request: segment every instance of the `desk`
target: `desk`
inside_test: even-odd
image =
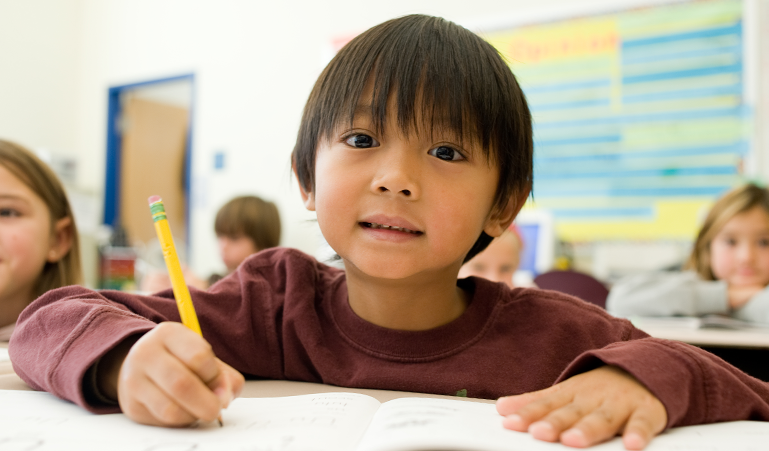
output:
[[[750,375],[769,383],[769,329],[762,328],[729,329],[707,328],[697,328],[676,320],[637,318],[632,321],[639,329],[643,330],[653,337],[679,341],[697,346],[721,358]]]
[[[758,349],[769,349],[769,332],[765,329],[751,329],[737,330],[715,329],[695,329],[683,327],[672,327],[656,325],[644,326],[642,322],[636,326],[654,337],[680,341],[698,346],[705,346],[735,348]]]

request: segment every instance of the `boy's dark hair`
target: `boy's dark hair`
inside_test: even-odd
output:
[[[215,232],[217,236],[239,237],[246,236],[251,239],[258,250],[279,246],[281,231],[280,215],[275,204],[254,196],[240,196],[232,199],[222,206],[217,213],[214,226]]]
[[[462,138],[477,137],[487,160],[498,165],[499,181],[493,207],[501,212],[510,202],[518,202],[524,192],[531,188],[533,177],[532,163],[533,149],[531,118],[524,95],[510,69],[496,49],[477,35],[462,27],[441,18],[422,15],[410,15],[388,21],[365,31],[342,48],[320,75],[305,106],[292,159],[299,182],[306,192],[314,191],[316,150],[321,139],[328,139],[340,124],[353,122],[357,105],[367,83],[372,82],[371,116],[377,133],[381,133],[385,126],[388,100],[393,100],[397,108],[397,124],[405,134],[419,130],[421,126],[433,131],[433,125],[446,126]],[[465,262],[484,249],[492,239],[483,232],[466,257]]]

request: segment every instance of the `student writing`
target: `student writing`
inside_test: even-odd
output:
[[[30,151],[12,142],[0,139],[0,341],[8,341],[21,311],[38,296],[51,289],[82,282],[77,232],[72,212],[63,187],[51,169]]]
[[[532,127],[524,95],[506,63],[492,46],[467,30],[440,18],[412,15],[382,23],[359,35],[339,51],[319,77],[305,107],[292,159],[305,207],[316,212],[322,235],[344,262],[345,271],[330,267],[296,250],[276,248],[256,253],[208,291],[191,290],[206,341],[178,323],[178,312],[170,293],[156,297],[70,287],[46,293],[23,312],[9,348],[18,374],[33,387],[47,390],[95,412],[121,411],[140,423],[181,426],[199,419],[213,420],[243,386],[243,375],[362,387],[495,398],[506,427],[531,432],[534,438],[585,447],[621,433],[628,449],[640,449],[667,426],[742,419],[769,419],[769,387],[703,351],[685,344],[652,338],[626,321],[571,296],[533,289],[514,289],[476,277],[457,280],[458,269],[508,228],[527,197],[532,183]]]
[[[683,272],[655,272],[629,276],[619,281],[612,287],[607,302],[607,308],[611,313],[621,316],[697,316],[707,314],[728,314],[740,320],[769,323],[769,291],[766,287],[769,282],[769,191],[754,184],[745,184],[727,193],[716,202],[708,214],[698,235]]]

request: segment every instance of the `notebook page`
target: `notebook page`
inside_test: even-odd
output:
[[[559,444],[535,440],[528,434],[503,429],[494,405],[490,404],[453,400],[414,398],[402,398],[383,403],[363,439],[358,451],[470,450],[477,451],[558,451],[575,450]],[[735,422],[677,428],[673,429],[654,439],[646,451],[692,451],[697,450],[720,451],[753,451],[766,450],[766,445],[769,441],[769,422]],[[614,439],[589,449],[597,451],[625,451],[620,438]]]
[[[228,449],[255,451],[334,451],[353,450],[380,403],[371,397],[349,393],[332,393],[276,398],[237,398],[223,414],[224,427],[220,428],[217,423],[200,425],[196,428],[175,429],[138,425],[121,414],[107,415],[93,415],[70,403],[62,401],[47,393],[22,391],[0,390],[0,450],[12,449],[42,451],[56,450],[101,451],[209,451]]]

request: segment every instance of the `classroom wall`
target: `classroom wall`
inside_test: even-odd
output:
[[[0,0],[0,137],[18,142],[30,147],[61,154],[78,154],[76,112],[79,103],[78,88],[78,69],[80,62],[80,45],[79,26],[82,12],[79,1],[26,0],[22,1]]]
[[[283,219],[283,244],[315,254],[318,244],[318,232],[311,215],[304,209],[290,172],[289,160],[304,102],[329,53],[331,39],[356,33],[390,18],[415,12],[439,15],[476,29],[496,23],[526,22],[576,11],[603,11],[663,2],[658,0],[597,0],[579,3],[572,0],[477,0],[473,2],[447,2],[440,0],[392,0],[388,2],[364,2],[348,0],[266,2],[241,0],[27,0],[23,2],[0,0],[0,57],[17,67],[9,75],[0,70],[0,135],[13,137],[31,145],[47,145],[78,156],[80,188],[99,193],[103,186],[107,87],[187,73],[196,74],[196,110],[194,120],[190,264],[202,276],[221,268],[212,228],[213,218],[217,208],[232,196],[249,193],[277,202]],[[8,40],[15,30],[29,41],[13,49]],[[225,168],[214,169],[214,154],[225,155]],[[14,117],[14,108],[24,108],[24,117]],[[11,23],[11,32],[1,25]]]

